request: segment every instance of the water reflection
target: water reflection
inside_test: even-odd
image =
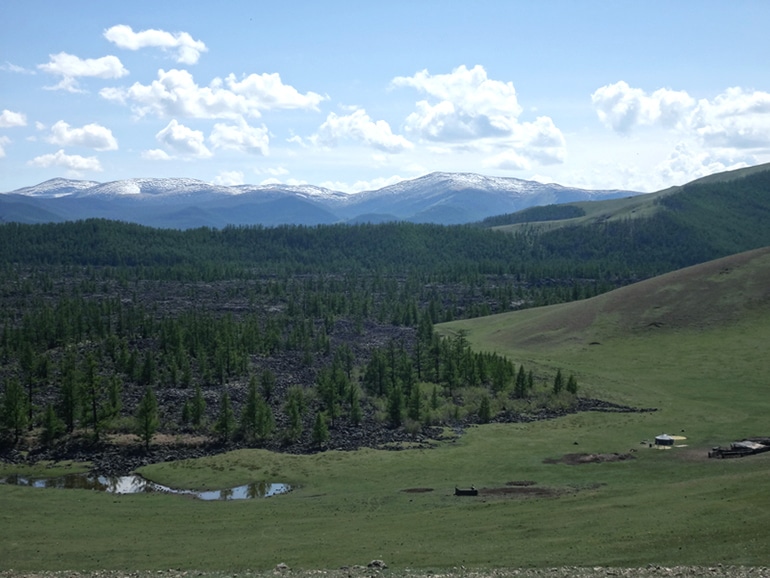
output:
[[[32,478],[17,474],[13,474],[0,479],[0,483],[41,488],[74,489],[85,489],[116,494],[159,493],[166,493],[192,496],[204,500],[234,500],[263,498],[285,493],[291,490],[290,485],[278,483],[258,482],[223,490],[203,491],[184,490],[172,488],[147,480],[138,475],[118,476],[98,476],[91,474],[70,474],[62,476],[47,478]]]

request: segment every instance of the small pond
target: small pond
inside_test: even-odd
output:
[[[116,494],[159,493],[164,493],[191,496],[203,500],[233,500],[263,498],[285,493],[291,490],[290,485],[279,483],[258,482],[223,490],[197,491],[171,488],[148,480],[138,475],[116,476],[100,476],[87,473],[83,474],[70,474],[48,478],[33,478],[17,474],[0,477],[0,484],[4,484],[45,488],[68,489],[85,489]]]

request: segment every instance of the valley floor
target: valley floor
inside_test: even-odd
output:
[[[271,572],[207,573],[188,571],[98,571],[83,573],[73,571],[16,573],[12,571],[0,571],[0,578],[186,578],[191,575],[200,578],[225,578],[237,576],[241,578],[263,578],[281,576],[288,578],[307,578],[321,576],[328,578],[372,578],[378,576],[400,578],[572,578],[597,578],[611,576],[631,578],[657,578],[661,577],[698,578],[706,577],[721,578],[770,578],[770,568],[745,566],[661,566],[650,564],[641,568],[595,567],[520,568],[510,568],[487,570],[473,570],[456,568],[449,571],[390,571],[357,566],[332,570],[293,571],[276,569]]]

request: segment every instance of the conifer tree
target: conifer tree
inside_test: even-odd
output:
[[[392,387],[388,397],[388,415],[391,426],[398,427],[402,422],[403,398],[400,386],[397,384]]]
[[[567,381],[566,388],[567,391],[575,396],[577,394],[578,386],[577,381],[574,374],[570,374],[570,375]]]
[[[136,421],[136,433],[144,445],[146,450],[148,450],[152,439],[159,425],[159,420],[157,400],[151,385],[147,385],[143,396],[137,408],[135,417]]]
[[[62,434],[64,430],[64,425],[63,423],[56,414],[53,404],[49,403],[46,407],[45,411],[43,415],[41,435],[41,440],[46,446],[52,442]]]
[[[219,408],[219,412],[214,429],[220,436],[225,443],[230,440],[233,434],[234,424],[234,415],[229,394],[225,388],[220,397]]]
[[[78,415],[78,411],[81,406],[81,378],[78,371],[74,354],[70,349],[65,353],[61,362],[60,371],[61,381],[58,405],[58,413],[64,423],[67,432],[72,433],[75,427]]]
[[[410,419],[415,422],[419,422],[422,417],[422,404],[420,388],[418,384],[415,384],[412,388],[409,397],[407,410],[407,414]]]
[[[317,448],[321,448],[329,440],[330,436],[324,413],[324,412],[319,411],[316,415],[314,422],[312,433],[312,442]]]
[[[14,444],[18,443],[24,431],[28,424],[28,419],[27,400],[24,391],[17,378],[12,378],[7,381],[5,390],[0,407],[0,425],[4,431],[10,433],[13,437]]]
[[[484,424],[489,422],[491,418],[491,411],[489,395],[484,394],[481,399],[478,411],[478,417],[480,422]]]
[[[196,384],[193,397],[191,401],[190,410],[190,423],[197,428],[201,427],[205,415],[206,403],[200,385]]]
[[[363,419],[363,414],[360,401],[360,392],[357,385],[351,385],[349,392],[350,414],[350,421],[355,425],[360,425]]]
[[[553,392],[556,396],[561,392],[564,386],[562,372],[561,374],[561,369],[558,369],[554,380],[553,387]]]

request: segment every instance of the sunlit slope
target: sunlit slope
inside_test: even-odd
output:
[[[708,331],[758,318],[770,320],[770,246],[683,269],[609,292],[586,300],[450,323],[442,326],[445,330],[454,331],[463,329],[472,333],[475,341],[497,350],[558,348],[601,344],[608,339],[644,335],[652,336],[674,331]]]
[[[659,410],[645,418],[647,431],[678,431],[686,428],[691,445],[702,448],[745,436],[770,435],[767,413],[770,385],[770,248],[763,248],[684,269],[583,301],[440,325],[437,330],[446,334],[464,330],[473,348],[501,352],[547,379],[559,368],[578,377],[581,395],[599,397],[639,407],[653,407]]]
[[[625,198],[569,203],[563,206],[573,207],[576,215],[569,218],[550,220],[526,219],[527,209],[518,213],[525,222],[494,227],[499,230],[514,232],[524,230],[547,231],[564,227],[581,226],[652,217],[660,212],[675,209],[677,197],[688,198],[704,198],[708,206],[696,208],[693,218],[697,223],[703,216],[708,219],[711,212],[725,217],[722,201],[732,199],[745,205],[738,208],[738,212],[756,210],[756,199],[744,199],[745,191],[738,190],[742,181],[749,179],[762,189],[770,170],[770,164],[765,164],[720,173],[701,178],[681,186],[676,186],[653,193],[643,194]],[[770,199],[770,192],[765,190],[764,199]],[[761,208],[763,212],[767,210],[766,201]]]

